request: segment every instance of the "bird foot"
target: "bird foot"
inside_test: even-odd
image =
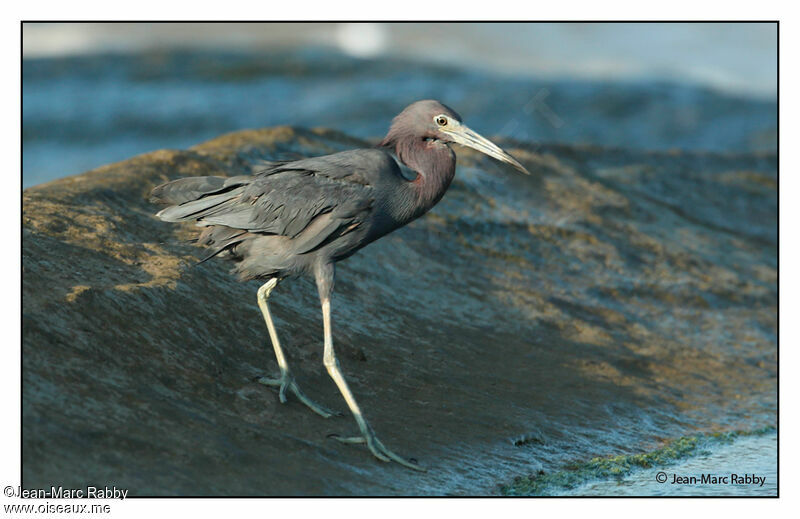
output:
[[[403,458],[393,452],[383,445],[381,441],[376,436],[369,426],[363,436],[347,437],[342,437],[335,433],[327,436],[342,443],[353,444],[366,444],[374,456],[380,460],[386,462],[394,461],[410,469],[425,472],[428,470],[417,464],[415,459],[410,461]]]
[[[282,404],[287,402],[286,391],[289,390],[305,405],[313,411],[323,417],[326,418],[336,415],[341,417],[342,413],[328,408],[311,400],[299,387],[290,373],[284,372],[281,377],[277,379],[266,377],[260,377],[256,379],[257,382],[267,386],[279,388],[279,399]]]

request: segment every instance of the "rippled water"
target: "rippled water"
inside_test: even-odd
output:
[[[436,97],[455,108],[472,127],[484,134],[511,137],[519,141],[585,143],[641,149],[680,149],[729,151],[774,150],[776,146],[777,110],[776,102],[734,97],[695,86],[643,81],[614,82],[516,78],[397,60],[359,60],[328,51],[308,50],[277,54],[255,53],[150,52],[140,54],[23,60],[23,188],[156,149],[188,147],[228,131],[277,125],[326,126],[363,138],[382,136],[395,113],[414,100]]]

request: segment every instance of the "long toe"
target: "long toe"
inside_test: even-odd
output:
[[[342,437],[335,433],[333,433],[328,435],[328,437],[336,440],[342,443],[353,444],[362,444],[366,443],[366,439],[362,436]]]
[[[260,377],[262,378],[257,379],[257,382],[271,387],[275,387],[279,388],[279,399],[281,403],[286,403],[286,391],[287,389],[293,381],[291,376],[285,373],[282,377],[278,378]]]
[[[305,394],[293,380],[288,387],[296,397],[305,405],[313,411],[323,417],[328,418],[332,416],[342,416],[341,412],[327,408],[327,407],[317,403],[309,398]]]
[[[263,376],[264,377],[259,377],[255,378],[255,381],[261,384],[266,385],[272,387],[280,387],[283,383],[282,379],[271,378]]]
[[[386,462],[394,461],[408,468],[426,473],[427,469],[396,454],[383,445],[371,430],[365,436],[342,437],[336,434],[331,434],[327,436],[342,443],[353,444],[366,444],[374,456],[380,460]]]
[[[327,418],[336,415],[340,416],[342,413],[328,408],[322,405],[317,403],[308,397],[304,393],[295,382],[292,376],[288,374],[280,378],[259,377],[256,381],[267,386],[279,388],[279,399],[282,403],[286,403],[286,392],[287,390],[294,394],[301,402],[314,412],[322,417]]]
[[[426,472],[425,468],[410,461],[396,454],[387,448],[376,438],[374,438],[374,444],[371,445],[369,441],[367,444],[373,454],[377,457],[381,458],[381,454],[398,463],[408,468],[422,472]]]

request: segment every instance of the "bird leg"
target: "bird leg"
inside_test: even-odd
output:
[[[385,462],[394,461],[406,467],[416,470],[425,471],[423,467],[414,464],[394,453],[382,444],[363,416],[341,372],[338,361],[334,354],[331,329],[330,304],[329,291],[322,288],[328,288],[322,286],[318,275],[318,284],[320,284],[321,299],[324,329],[324,364],[329,374],[336,384],[350,409],[361,431],[361,436],[349,438],[342,438],[337,435],[329,435],[333,438],[344,443],[365,443],[375,457]]]
[[[273,387],[279,387],[279,398],[281,403],[286,403],[286,390],[290,391],[304,404],[317,414],[326,418],[338,413],[314,402],[301,391],[289,369],[288,365],[278,339],[275,327],[269,311],[267,301],[271,292],[278,285],[278,278],[272,278],[258,290],[258,303],[265,320],[281,373],[280,378],[276,379],[261,376],[257,381],[262,384]]]

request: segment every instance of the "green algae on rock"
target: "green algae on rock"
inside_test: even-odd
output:
[[[515,478],[512,483],[500,486],[501,494],[508,496],[541,496],[568,489],[573,489],[592,480],[618,478],[622,478],[638,468],[667,467],[687,457],[694,456],[715,445],[729,443],[740,437],[765,435],[776,431],[775,426],[768,426],[750,431],[739,431],[719,432],[686,436],[667,442],[663,447],[646,453],[594,458],[587,462],[569,464],[562,470],[551,473],[540,472],[534,475]]]

